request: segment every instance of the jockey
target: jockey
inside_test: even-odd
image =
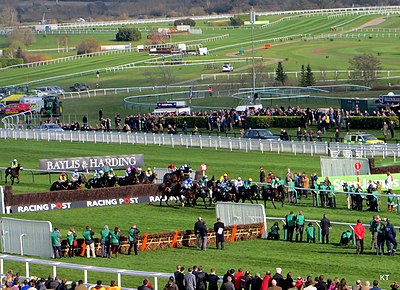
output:
[[[250,179],[246,179],[243,184],[244,184],[244,188],[246,189],[250,189],[252,185],[252,180],[253,182],[252,178],[248,178]]]
[[[198,182],[200,187],[207,187],[208,177],[209,176],[205,175],[204,176],[200,178]]]
[[[82,169],[83,175],[84,175],[86,179],[88,179],[89,173],[89,169],[86,163],[82,164]]]
[[[153,173],[151,169],[152,168],[148,168],[146,172],[145,171],[145,176],[149,178],[150,177],[151,177]]]
[[[115,176],[115,174],[113,168],[110,168],[110,173],[109,171],[108,177],[111,178]]]
[[[174,172],[176,169],[175,165],[171,163],[171,164],[168,165],[168,171],[170,172]]]
[[[17,167],[18,166],[18,162],[17,159],[14,159],[11,163],[10,168],[12,169]]]
[[[279,185],[279,179],[280,178],[276,177],[272,179],[271,182],[271,187],[273,188],[277,188]]]
[[[136,166],[132,165],[128,167],[125,172],[127,177],[128,176],[132,173],[132,169],[133,170],[136,168],[134,167]]]
[[[194,184],[191,178],[190,177],[186,179],[183,183],[184,188],[189,189],[193,187],[194,185]]]
[[[239,178],[235,181],[235,186],[238,188],[240,188],[244,186],[243,182],[241,177],[237,177]]]
[[[79,178],[79,174],[78,169],[75,169],[71,176],[71,178],[73,182],[77,182]]]
[[[59,177],[59,182],[63,183],[63,182],[67,181],[67,177],[66,172],[62,172],[60,176]]]
[[[97,172],[98,176],[98,178],[102,178],[104,174],[104,172],[102,168],[98,168]]]
[[[108,162],[105,162],[105,163],[102,168],[102,169],[105,174],[109,174],[110,172],[111,167],[110,167]]]
[[[231,187],[231,183],[229,179],[227,174],[225,173],[223,176],[223,178],[220,184],[221,187],[227,190],[229,190]]]

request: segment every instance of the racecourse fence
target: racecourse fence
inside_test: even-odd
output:
[[[133,47],[130,49],[110,50],[106,51],[96,52],[85,54],[76,55],[60,58],[54,59],[35,62],[15,65],[0,68],[0,71],[15,68],[25,68],[23,67],[29,68],[47,65],[63,63],[64,62],[72,61],[80,59],[93,57],[100,56],[104,56],[118,54],[125,53],[129,52],[130,53],[134,51]],[[60,48],[61,51],[64,48]]]
[[[315,77],[324,80],[332,79],[335,80],[345,77],[349,79],[351,75],[354,71],[352,70],[326,70],[324,71],[318,70],[313,71]],[[230,80],[233,79],[241,79],[247,78],[253,74],[251,73],[218,73],[214,74],[201,74],[201,80],[212,79],[215,81],[222,79]],[[396,77],[396,78],[400,77],[400,70],[375,70],[375,77],[383,77],[387,78]],[[275,71],[271,72],[263,73],[258,73],[256,75],[265,76],[269,79],[275,79],[276,73]],[[285,73],[289,76],[294,76],[297,80],[301,75],[301,71],[290,71]]]
[[[352,232],[352,240],[351,240],[355,245],[355,241],[354,228],[355,224],[349,223],[338,222],[330,221],[331,225],[334,226],[340,226],[340,228],[345,230],[348,229]],[[316,226],[317,232],[318,241],[322,243],[322,233],[320,223],[320,221],[318,220],[305,219],[304,224],[306,229],[306,224],[311,223]],[[272,217],[266,217],[267,221],[280,221],[284,226],[286,223],[286,219],[284,218]],[[284,229],[284,239],[286,239],[287,235],[287,231],[288,230]],[[364,224],[362,225],[368,229],[370,226],[370,224]],[[397,229],[398,229],[400,228],[399,226],[393,226]],[[336,227],[332,227],[333,229]]]
[[[128,276],[151,278],[153,278],[154,284],[153,283],[154,290],[159,290],[159,279],[167,279],[172,275],[168,273],[152,272],[139,271],[124,269],[108,268],[104,267],[80,265],[58,261],[43,260],[32,258],[27,258],[2,254],[0,257],[0,273],[6,273],[4,265],[5,261],[10,261],[14,266],[16,262],[25,264],[25,272],[23,276],[28,277],[35,274],[32,270],[32,265],[39,265],[39,267],[48,267],[52,270],[53,277],[57,277],[57,273],[58,269],[69,269],[79,271],[83,274],[82,280],[87,284],[95,285],[96,281],[94,278],[89,279],[89,272],[112,274],[116,276],[116,281],[118,286],[121,287],[122,283],[122,278]],[[122,288],[125,289],[136,289],[132,287],[133,288]]]
[[[197,135],[181,135],[159,134],[113,132],[89,131],[67,131],[57,132],[23,129],[0,129],[0,139],[28,140],[36,140],[64,142],[86,142],[116,144],[139,144],[148,145],[169,146],[173,148],[180,146],[188,148],[211,148],[216,150],[223,149],[230,150],[257,151],[262,153],[267,152],[274,152],[278,154],[285,153],[293,154],[327,155],[336,154],[337,156],[342,155],[347,158],[358,157],[367,157],[382,156],[384,159],[389,157],[395,160],[400,156],[400,144],[366,145],[352,145],[336,142],[296,141],[286,141],[264,140],[224,137],[219,136],[217,137]]]

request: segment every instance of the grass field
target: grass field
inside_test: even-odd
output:
[[[255,273],[282,267],[285,275],[289,270],[296,276],[317,275],[324,273],[328,277],[346,277],[350,286],[358,278],[371,280],[379,279],[379,275],[389,274],[389,281],[381,281],[382,288],[388,289],[391,281],[399,279],[398,257],[377,257],[368,249],[366,255],[356,256],[354,246],[343,248],[333,245],[287,243],[283,241],[256,240],[228,244],[224,253],[213,250],[211,244],[209,250],[201,253],[194,248],[172,249],[141,253],[138,257],[121,256],[111,260],[76,258],[71,261],[81,264],[150,271],[173,272],[177,263],[187,267],[202,264],[207,271],[213,266],[221,276],[229,268],[242,267]],[[25,168],[38,169],[38,159],[65,157],[137,153],[145,154],[145,164],[149,167],[165,167],[170,163],[181,164],[190,163],[196,170],[203,162],[209,166],[208,176],[219,176],[226,172],[231,176],[257,179],[259,166],[263,165],[268,170],[283,175],[288,167],[295,171],[320,173],[318,156],[297,156],[281,154],[219,150],[175,148],[152,146],[0,140],[0,167],[7,166],[12,159],[17,157]],[[140,205],[17,214],[11,217],[40,220],[49,220],[65,234],[69,226],[74,226],[80,234],[84,227],[89,223],[97,234],[106,222],[110,227],[120,226],[124,235],[133,222],[137,223],[142,232],[157,232],[192,228],[197,216],[202,215],[210,226],[216,217],[213,209],[171,207],[141,204]],[[397,57],[398,39],[381,38],[342,40],[309,39],[274,42],[269,50],[257,49],[254,55],[275,61],[284,59],[284,66],[287,71],[299,70],[302,64],[310,64],[313,70],[326,70],[347,69],[349,59],[355,55],[366,52],[376,55],[379,51],[383,69],[395,70],[400,68],[400,63]],[[0,71],[0,84],[5,85],[63,75],[143,60],[152,59],[146,54],[133,53],[99,57],[29,69],[16,69]],[[263,29],[255,28],[256,48],[262,47],[271,38],[303,33],[317,36],[322,33],[331,33],[330,27],[353,20],[342,27],[345,32],[381,16],[366,16],[354,20],[356,15],[329,19],[325,16],[291,18]],[[139,113],[139,108],[123,109],[122,101],[126,94],[68,100],[64,100],[64,120],[81,120],[84,114],[89,114],[89,120],[96,120],[98,110],[103,109],[104,115],[112,117],[117,112],[122,116]],[[199,38],[229,33],[230,37],[217,42],[211,42],[204,44],[210,49],[217,49],[202,59],[213,60],[237,57],[240,49],[245,49],[244,57],[251,57],[251,29],[231,29],[202,26],[204,35]],[[137,68],[101,74],[101,87],[129,87],[161,84],[163,79],[162,70],[155,68]],[[323,213],[327,213],[332,221],[354,223],[359,217],[367,224],[373,215],[369,212],[355,212],[342,209],[325,209],[310,207],[310,200],[303,199],[300,206],[287,205],[283,208],[274,209],[268,204],[267,215],[271,217],[283,217],[291,210],[295,211],[304,210],[307,219],[320,219]],[[170,72],[173,76],[173,83],[183,82],[197,84],[202,73],[220,73],[220,64],[213,67],[200,65],[188,67],[171,67]],[[14,192],[20,194],[35,191],[47,191],[50,186],[47,175],[37,176],[33,185],[30,171],[22,171],[20,184],[13,187]],[[92,88],[97,81],[94,74],[74,77],[65,77],[52,81],[43,81],[34,85],[59,85],[67,89],[73,82],[87,82]],[[237,101],[225,96],[220,98],[193,100],[193,105],[214,105],[232,107],[237,105]],[[38,38],[32,49],[42,49],[56,47],[56,35]],[[316,107],[323,106],[339,107],[338,103],[319,100],[309,102],[299,101],[293,105]],[[380,92],[342,93],[334,96],[377,97]],[[397,28],[399,23],[398,17],[388,17],[379,27]],[[79,273],[75,271],[59,270],[58,276],[80,279]],[[113,34],[92,34],[103,43],[113,43]],[[35,267],[31,274],[47,276],[51,271],[50,267]],[[135,287],[140,285],[141,277],[124,280],[123,287]],[[337,243],[344,227],[334,226],[331,241]],[[381,216],[391,218],[396,226],[400,224],[400,218],[397,214],[382,212]],[[70,35],[70,46],[75,45],[87,36]],[[16,271],[24,272],[24,266],[6,262],[5,268],[12,267]],[[117,277],[109,275],[93,275],[90,282],[100,277],[106,282]],[[265,106],[288,105],[288,102],[265,102]],[[193,40],[198,37],[178,36],[177,41]],[[276,65],[272,64],[264,68],[266,72],[272,72]],[[244,62],[235,64],[235,70],[249,64]],[[381,164],[391,164],[386,160],[376,160]],[[370,237],[367,233],[366,248],[370,242]],[[342,208],[345,200],[339,199],[339,204]],[[266,17],[272,21],[281,17]],[[4,38],[0,38],[0,48],[4,43]],[[375,135],[381,138],[381,132],[375,131]],[[247,67],[242,72],[249,72],[251,68]],[[187,60],[200,59],[190,56]],[[391,83],[396,84],[396,79],[391,79]],[[272,130],[277,133],[280,127]]]

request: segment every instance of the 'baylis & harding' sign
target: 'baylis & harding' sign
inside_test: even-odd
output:
[[[89,170],[94,170],[101,167],[107,165],[114,169],[123,169],[133,165],[137,167],[144,167],[144,154],[132,154],[130,155],[106,156],[80,157],[68,158],[43,159],[39,160],[39,167],[41,170],[52,171],[72,171],[76,169],[80,171],[86,168]]]

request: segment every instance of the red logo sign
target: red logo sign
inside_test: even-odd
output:
[[[201,164],[200,169],[202,171],[207,171],[207,165],[205,164]]]
[[[359,171],[361,168],[361,163],[360,162],[356,162],[354,165],[355,170]]]

